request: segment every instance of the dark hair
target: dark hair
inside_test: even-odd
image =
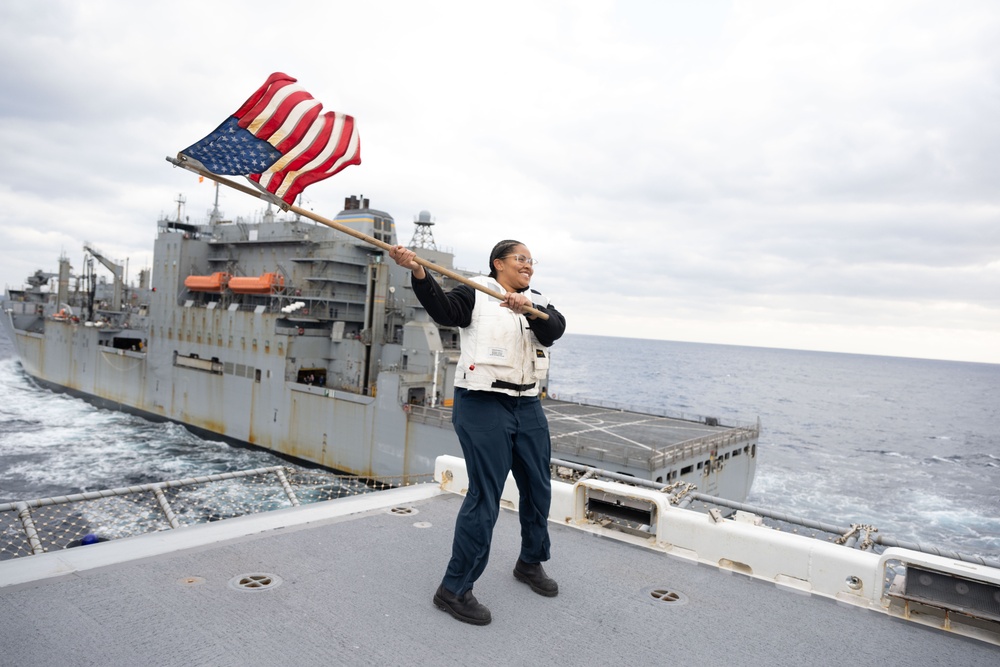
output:
[[[501,241],[495,245],[490,254],[489,263],[490,271],[489,276],[495,279],[497,273],[494,264],[494,260],[506,257],[510,250],[519,245],[525,245],[519,241],[509,239]]]

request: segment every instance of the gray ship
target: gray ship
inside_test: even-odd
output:
[[[76,275],[67,257],[60,258],[58,273],[35,272],[22,289],[8,289],[1,319],[26,373],[44,387],[78,396],[100,407],[131,412],[150,419],[178,422],[203,437],[263,448],[290,459],[367,478],[392,479],[401,484],[428,479],[439,455],[461,455],[451,423],[451,403],[460,332],[433,323],[412,293],[408,272],[387,260],[384,250],[311,220],[266,211],[256,220],[225,220],[216,206],[204,224],[191,224],[184,215],[180,196],[175,219],[159,220],[152,266],[139,271],[137,280],[129,282],[125,267],[86,242],[82,271]],[[742,502],[754,479],[759,423],[726,425],[711,417],[687,418],[546,398],[542,401],[550,422],[555,459],[666,485],[692,485],[702,492]],[[369,206],[367,198],[350,196],[334,221],[390,245],[398,243],[393,216]],[[436,248],[430,213],[420,212],[410,244],[423,259],[467,277],[477,274],[454,269],[453,255]],[[442,277],[446,290],[455,281]],[[571,467],[558,470],[572,478]]]

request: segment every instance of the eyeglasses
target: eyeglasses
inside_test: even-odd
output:
[[[508,255],[504,258],[512,258],[520,264],[534,265],[538,263],[538,260],[528,257],[522,254],[518,254],[514,255]]]

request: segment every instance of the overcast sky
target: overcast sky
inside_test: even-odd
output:
[[[304,206],[332,219],[351,193],[394,215],[401,242],[409,242],[418,212],[432,212],[435,238],[463,268],[485,269],[489,249],[500,238],[522,239],[539,261],[533,283],[567,316],[570,332],[579,333],[1000,363],[1000,1],[694,1],[326,2],[42,0],[0,6],[0,231],[3,242],[0,282],[17,287],[36,269],[54,271],[61,252],[80,270],[85,239],[136,272],[150,263],[158,218],[176,215],[178,194],[187,198],[184,214],[199,222],[211,207],[215,189],[163,160],[214,130],[275,70],[292,75],[327,108],[356,116],[363,163],[306,189]],[[230,217],[260,215],[260,201],[231,190],[221,192],[221,208]]]

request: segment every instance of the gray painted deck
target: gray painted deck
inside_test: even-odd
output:
[[[541,598],[510,575],[520,544],[517,514],[503,510],[496,529],[490,565],[476,587],[476,596],[493,610],[493,624],[481,628],[459,623],[433,606],[431,599],[449,557],[454,518],[463,498],[438,492],[418,494],[411,488],[377,494],[387,506],[370,510],[371,496],[290,509],[0,563],[0,655],[3,665],[204,665],[221,666],[292,665],[535,665],[558,664],[615,665],[931,665],[996,666],[1000,660],[998,648],[815,597],[553,524],[553,558],[546,568],[561,584],[558,598]],[[282,583],[267,590],[236,589],[229,583],[237,576],[257,572],[278,575]],[[686,595],[684,604],[657,603],[649,593],[658,586]],[[391,514],[390,507],[411,507],[414,514]],[[28,581],[60,570],[72,573]],[[110,565],[116,558],[146,557]]]

